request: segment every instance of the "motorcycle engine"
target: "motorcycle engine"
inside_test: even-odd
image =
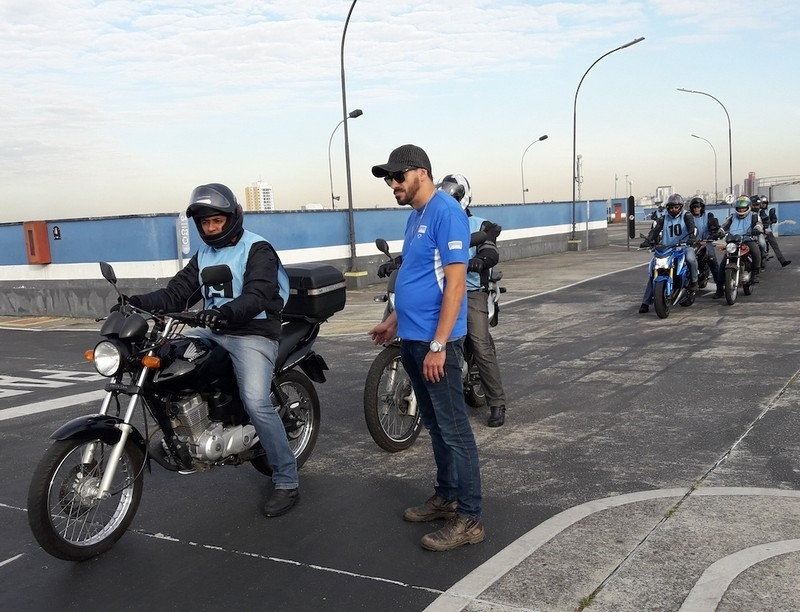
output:
[[[252,447],[257,437],[255,429],[251,424],[226,426],[222,422],[209,420],[208,402],[198,393],[168,404],[168,411],[171,416],[173,428],[180,439],[187,443],[191,456],[201,461],[214,462],[233,454],[237,454]]]

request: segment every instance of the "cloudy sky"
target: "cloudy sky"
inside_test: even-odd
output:
[[[349,123],[354,206],[394,205],[389,189],[369,172],[397,145],[412,141],[428,150],[435,175],[458,171],[470,178],[476,203],[521,202],[523,172],[529,201],[571,201],[573,99],[582,74],[602,54],[643,35],[645,41],[607,56],[590,70],[580,89],[577,104],[577,151],[582,157],[584,199],[626,195],[626,174],[636,197],[653,193],[658,185],[670,185],[683,194],[714,190],[714,148],[720,190],[728,185],[728,125],[723,108],[709,97],[678,92],[677,87],[705,91],[722,101],[731,116],[734,184],[753,171],[762,177],[800,174],[796,144],[800,139],[800,3],[795,0],[563,0],[555,2],[523,0],[357,0],[344,43],[348,110],[362,108],[365,114]],[[192,187],[205,182],[226,182],[243,200],[245,187],[260,179],[273,185],[278,208],[297,208],[306,203],[330,204],[328,143],[342,116],[339,45],[351,0],[4,0],[0,5],[0,73],[4,87],[0,103],[0,222],[175,211],[183,209]],[[346,202],[343,132],[339,127],[331,142],[334,191]],[[523,150],[545,133],[549,138],[530,147],[522,160]]]

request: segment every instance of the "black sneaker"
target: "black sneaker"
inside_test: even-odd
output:
[[[692,292],[697,292],[699,288],[699,284],[695,281],[691,281],[688,285],[688,290]]]
[[[292,509],[299,500],[299,492],[297,488],[292,489],[275,489],[267,500],[263,510],[265,516],[271,518],[283,515]]]
[[[724,291],[719,289],[717,289],[714,294],[713,293],[712,299],[718,299],[723,297],[724,295]]]
[[[641,315],[641,313],[647,313],[649,310],[649,305],[642,303],[638,311]]]
[[[791,260],[785,260],[781,262],[781,266],[784,267],[785,267],[791,264]]]

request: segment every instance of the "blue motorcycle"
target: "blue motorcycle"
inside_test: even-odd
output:
[[[685,252],[685,248],[693,248],[685,243],[679,243],[678,245],[670,246],[660,244],[651,245],[650,249],[654,254],[649,266],[649,273],[653,288],[654,308],[658,317],[663,319],[669,316],[672,306],[676,304],[687,307],[694,303],[695,293],[688,289],[689,281],[689,274]]]

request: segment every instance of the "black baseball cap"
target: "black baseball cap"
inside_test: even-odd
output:
[[[432,178],[431,164],[428,156],[422,148],[412,144],[406,144],[398,147],[392,151],[386,164],[378,165],[372,167],[372,174],[376,177],[384,178],[391,173],[399,172],[413,168],[424,168]]]

